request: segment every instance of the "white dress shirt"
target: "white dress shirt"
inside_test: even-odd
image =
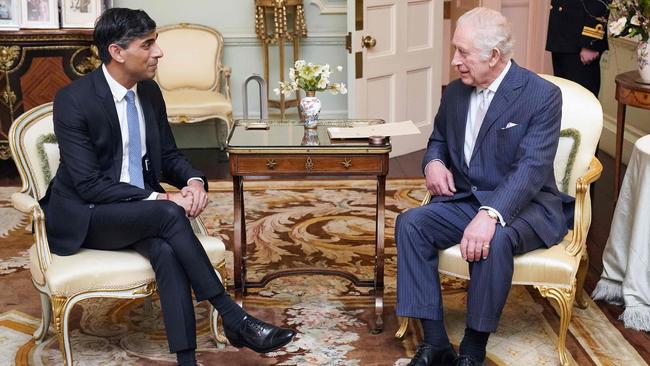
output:
[[[112,94],[116,109],[119,122],[122,140],[122,164],[120,174],[120,182],[130,183],[129,168],[129,138],[127,116],[127,102],[125,98],[126,94],[129,90],[133,91],[135,95],[135,103],[138,115],[140,130],[142,156],[146,155],[146,134],[145,121],[137,91],[137,83],[130,89],[127,89],[111,77],[104,64],[102,68]]]
[[[145,120],[137,91],[137,82],[131,89],[127,89],[114,79],[107,70],[105,65],[102,63],[102,70],[106,79],[113,97],[119,122],[122,141],[122,162],[120,174],[120,182],[130,183],[129,166],[129,138],[127,116],[127,102],[125,98],[126,94],[130,90],[134,91],[135,96],[134,100],[138,115],[140,130],[142,156],[146,155],[146,135]],[[153,192],[146,200],[156,199],[158,194],[157,192]],[[196,180],[203,181],[200,177],[192,177],[187,181]]]

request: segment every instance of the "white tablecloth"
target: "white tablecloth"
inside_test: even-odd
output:
[[[603,262],[604,270],[592,296],[596,300],[603,300],[613,303],[625,305],[625,310],[619,319],[623,321],[626,327],[638,330],[650,331],[650,193],[650,134],[639,139],[635,144],[616,205],[609,237],[603,255]]]

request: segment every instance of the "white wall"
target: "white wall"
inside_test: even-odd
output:
[[[201,24],[215,28],[221,32],[225,42],[223,63],[232,67],[233,72],[231,80],[234,118],[242,116],[242,84],[245,78],[254,73],[263,74],[263,61],[261,44],[254,33],[255,9],[253,0],[193,0],[189,1],[167,0],[144,1],[140,0],[114,0],[113,6],[143,9],[156,21],[159,26],[183,22]],[[303,0],[308,33],[308,37],[301,40],[301,58],[314,63],[328,63],[333,66],[346,64],[346,54],[344,38],[346,33],[346,13],[325,13],[345,6],[345,0]],[[347,98],[343,96],[333,96],[322,92],[319,96],[323,103],[321,115],[325,117],[345,117],[347,113]],[[273,47],[270,51],[270,75],[269,89],[277,88],[278,62],[277,48]],[[258,93],[251,82],[249,93],[249,115],[259,115],[259,100],[254,96]],[[333,81],[347,82],[345,69],[343,73],[334,73],[332,77]],[[286,53],[287,57],[285,74],[288,78],[288,68],[291,63],[292,48],[287,46]],[[173,52],[173,50],[164,50],[164,52]],[[271,109],[271,113],[278,111]]]

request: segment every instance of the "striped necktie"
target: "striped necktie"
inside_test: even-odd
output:
[[[129,170],[130,184],[144,189],[143,173],[142,170],[142,152],[140,128],[138,113],[135,103],[135,93],[130,89],[125,96],[127,103],[127,114],[128,136],[129,139],[128,148]]]

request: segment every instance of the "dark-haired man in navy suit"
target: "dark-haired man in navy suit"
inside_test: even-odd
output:
[[[490,333],[495,331],[511,285],[513,270],[513,255],[556,244],[567,232],[567,219],[563,209],[571,207],[570,197],[561,195],[556,186],[553,170],[553,162],[559,140],[562,100],[559,88],[516,64],[511,58],[513,42],[508,22],[499,12],[485,8],[476,8],[460,17],[452,41],[455,51],[452,63],[460,74],[460,79],[452,82],[445,90],[423,161],[426,185],[433,197],[428,205],[411,209],[398,216],[396,226],[396,239],[398,251],[397,315],[420,319],[424,332],[424,342],[418,349],[409,365],[481,365],[485,359],[486,345]],[[441,290],[438,273],[438,251],[451,247],[460,242],[462,257],[469,262],[470,282],[468,291],[466,328],[458,357],[451,346],[444,327]]]
[[[177,149],[167,120],[165,104],[159,86],[152,80],[156,71],[158,59],[164,55],[156,43],[156,24],[144,11],[119,8],[106,10],[97,22],[93,34],[103,63],[102,67],[64,88],[56,95],[54,103],[54,129],[59,145],[61,158],[58,170],[41,202],[45,213],[47,233],[52,252],[59,255],[71,255],[83,248],[114,250],[130,247],[149,258],[155,272],[170,351],[176,354],[180,365],[195,365],[196,331],[191,289],[198,301],[209,300],[223,318],[225,332],[231,344],[237,347],[247,347],[259,352],[268,352],[287,344],[295,334],[294,330],[276,327],[249,316],[228,295],[215,273],[201,244],[194,234],[188,218],[198,216],[208,204],[207,181],[201,172],[194,169]],[[182,190],[177,193],[165,193],[160,184],[162,179]]]

